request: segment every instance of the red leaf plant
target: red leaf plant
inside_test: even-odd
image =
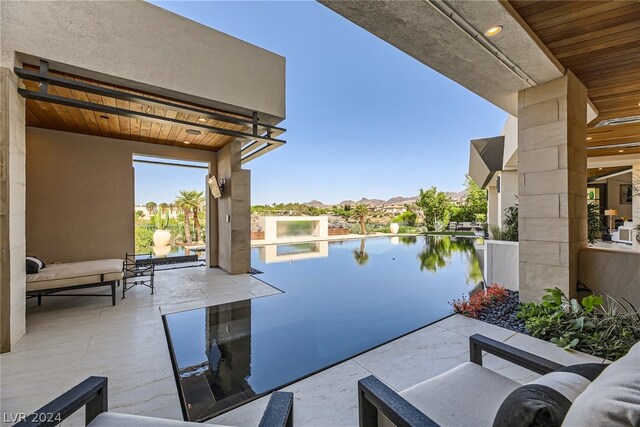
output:
[[[469,317],[476,318],[481,311],[487,306],[492,303],[504,300],[508,295],[507,290],[502,286],[494,283],[487,287],[486,289],[478,291],[470,296],[468,299],[464,295],[459,299],[455,299],[450,303],[453,307],[455,313],[461,314]]]

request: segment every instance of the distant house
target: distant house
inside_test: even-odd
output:
[[[389,205],[381,207],[382,210],[387,214],[393,215],[397,215],[403,213],[407,210],[405,206],[404,205],[396,204],[391,204],[393,205]]]

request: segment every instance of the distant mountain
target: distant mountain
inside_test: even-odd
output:
[[[393,197],[386,201],[386,205],[390,205],[401,204],[401,205],[414,203],[418,200],[418,196],[411,197],[407,197],[397,196],[398,197]]]
[[[382,206],[386,203],[384,200],[378,199],[371,199],[363,198],[356,202],[356,204],[365,204],[373,207],[377,207]]]
[[[321,202],[317,200],[312,200],[310,201],[302,204],[312,207],[317,208],[324,208],[328,206],[326,205]]]
[[[349,205],[354,206],[357,204],[366,204],[372,207],[377,207],[393,205],[402,205],[415,203],[419,199],[418,195],[410,197],[397,196],[389,199],[388,200],[363,198],[357,201],[350,200],[344,200],[336,204],[335,206],[340,206]],[[329,208],[335,205],[329,205],[317,200],[312,200],[301,204],[316,208]],[[459,201],[465,197],[467,192],[463,191],[458,192],[445,192],[453,201]]]

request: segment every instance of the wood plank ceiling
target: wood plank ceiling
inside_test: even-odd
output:
[[[640,2],[623,0],[613,1],[533,1],[511,0],[509,2],[563,66],[573,72],[587,87],[589,96],[600,114],[588,127],[588,146],[595,147],[640,142],[640,123],[593,127],[602,120],[640,115]],[[640,153],[640,147],[630,148],[615,147],[610,149],[589,150],[589,157],[609,155]]]
[[[35,100],[26,99],[26,125],[36,127],[106,137],[214,151],[217,151],[236,138],[232,136],[203,131],[198,136],[186,132],[189,127],[176,124],[163,124],[142,119],[131,118]],[[238,124],[222,122],[198,116],[107,97],[86,92],[50,85],[48,93],[64,97],[135,111],[140,111],[165,117],[187,121],[195,124],[212,126],[237,131],[247,132],[249,128]],[[151,98],[158,99],[217,113],[221,112],[204,106],[191,104],[96,81],[58,72],[51,72],[51,74],[103,87],[141,95]],[[25,88],[36,91],[39,89],[38,83],[30,80],[24,80]],[[225,115],[250,120],[249,118],[224,112]]]
[[[615,167],[608,167],[592,168],[587,170],[587,176],[589,181],[593,181],[601,177],[604,177],[609,175],[627,171],[631,172],[631,166],[617,166]]]

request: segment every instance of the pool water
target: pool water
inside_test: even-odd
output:
[[[387,237],[353,240],[270,246],[252,249],[252,267],[264,272],[256,277],[281,290],[281,294],[166,315],[164,319],[185,418],[192,421],[203,421],[297,380],[439,320],[452,312],[449,302],[469,293],[483,280],[472,238],[415,236],[411,237]]]

